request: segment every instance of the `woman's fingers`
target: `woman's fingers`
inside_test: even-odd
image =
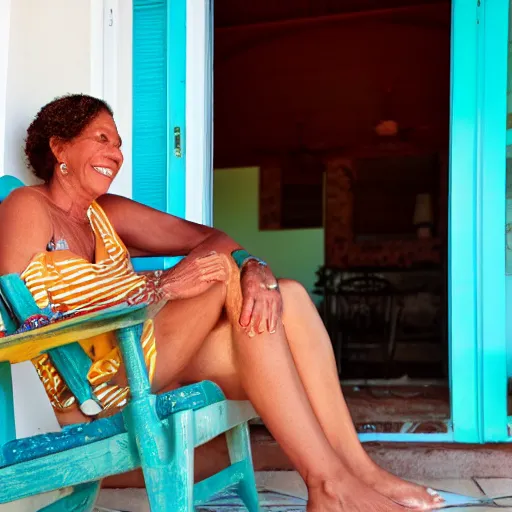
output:
[[[252,315],[250,323],[251,327],[251,331],[254,333],[259,333],[260,324],[261,324],[264,312],[265,301],[260,299],[261,300],[256,300],[253,308]]]
[[[276,301],[272,300],[270,305],[269,312],[268,325],[268,329],[271,334],[275,333],[277,328],[278,314],[278,305]]]
[[[194,263],[200,267],[204,267],[213,264],[219,264],[224,265],[224,260],[220,254],[216,253],[211,253],[204,256],[199,257],[194,260]]]
[[[253,297],[244,297],[243,302],[242,309],[239,322],[242,327],[246,328],[250,324],[254,305],[255,305],[255,301]]]
[[[191,285],[198,282],[211,281],[227,281],[228,273],[224,261],[218,253],[211,253],[204,256],[198,257],[194,259],[185,259],[172,269],[172,276],[176,281],[180,281],[184,284],[188,283]]]
[[[270,311],[270,303],[265,299],[261,301],[262,303],[261,317],[259,323],[255,325],[257,329],[258,334],[262,334],[264,332],[269,330],[268,326]]]
[[[197,259],[196,263],[199,267],[199,272],[202,278],[206,280],[212,280],[227,281],[228,273],[225,265],[225,261],[219,254],[215,253]]]
[[[192,259],[188,257],[184,259],[177,265],[165,273],[161,285],[168,298],[172,299],[187,298],[194,297],[205,291],[216,282],[226,282],[228,277],[228,273],[223,261],[218,254],[214,253]]]
[[[223,282],[227,281],[228,275],[226,270],[224,266],[217,265],[206,269],[203,269],[200,274],[200,281],[219,281]]]

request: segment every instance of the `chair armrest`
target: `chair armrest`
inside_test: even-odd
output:
[[[14,317],[10,327],[7,331],[7,334],[11,334],[17,328],[14,324],[22,325],[30,316],[39,315],[49,316],[51,312],[40,309],[37,305],[25,284],[18,274],[9,274],[0,276],[0,292],[7,305]]]
[[[42,353],[47,352],[58,371],[76,398],[82,412],[88,416],[93,416],[101,412],[101,407],[87,378],[87,374],[91,366],[91,360],[77,341],[90,338],[101,333],[113,331],[119,328],[143,323],[147,316],[147,306],[115,307],[84,315],[80,315],[57,321],[48,325],[16,334],[12,334],[0,339],[0,361],[7,361],[14,363],[33,359]],[[13,301],[9,306],[16,305],[16,297],[12,292],[17,288],[23,294],[21,284],[32,298],[19,276],[15,276],[17,280],[13,278],[8,293]],[[0,280],[1,284],[6,276],[2,276]],[[20,311],[28,311],[21,307]],[[44,312],[37,308],[40,313]],[[19,319],[23,319],[22,314]]]
[[[101,412],[101,408],[97,403],[92,388],[86,378],[92,364],[91,360],[80,345],[74,341],[64,347],[49,348],[47,352],[53,364],[77,400],[82,411],[88,415],[94,415]],[[21,326],[31,317],[36,318],[41,315],[51,318],[52,313],[48,308],[40,310],[22,279],[16,274],[0,276],[0,291],[6,306],[1,308],[2,317],[8,319],[7,324],[3,321],[7,335],[12,334],[17,330],[16,322]],[[15,318],[11,318],[10,311]]]
[[[165,270],[174,266],[184,257],[182,256],[159,256],[157,257],[136,257],[131,259],[131,261],[135,271],[139,272],[161,270]]]
[[[96,312],[59,321],[37,329],[5,337],[0,339],[0,361],[8,361],[16,363],[32,359],[52,348],[63,346],[73,342],[91,338],[100,334],[135,325],[142,324],[149,317],[153,316],[153,308],[145,305],[124,307],[115,307]]]

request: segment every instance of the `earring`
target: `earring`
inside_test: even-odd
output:
[[[68,170],[67,165],[65,163],[61,163],[60,166],[60,170],[63,175],[67,175],[69,171]]]

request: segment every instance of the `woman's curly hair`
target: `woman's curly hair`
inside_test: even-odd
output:
[[[43,107],[28,128],[25,146],[25,153],[29,164],[37,177],[47,182],[52,178],[57,161],[50,147],[50,138],[56,137],[64,141],[70,141],[81,133],[85,128],[100,112],[105,111],[112,115],[112,111],[108,104],[102,100],[84,94],[72,94],[57,98]]]

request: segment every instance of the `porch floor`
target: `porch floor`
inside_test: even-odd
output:
[[[256,474],[262,512],[305,512],[307,491],[301,477],[295,472],[289,471],[283,472],[260,472]],[[490,479],[473,477],[465,479],[444,479],[416,480],[426,486],[468,497],[480,498],[512,495],[512,479]],[[145,491],[141,489],[106,489],[101,491],[97,506],[113,510],[135,512],[150,512]],[[235,495],[231,494],[220,497],[197,510],[201,512],[218,512],[222,511],[241,512],[247,510],[241,506]],[[503,510],[512,511],[512,500],[502,500],[495,503],[501,506]],[[479,506],[470,509],[476,512],[492,511],[497,509]],[[449,509],[455,511],[468,510],[464,507],[457,507]]]
[[[448,386],[434,386],[347,386],[343,385],[343,391],[358,432],[387,432],[444,433],[448,431],[448,422],[450,418],[450,399]]]
[[[343,392],[357,430],[360,433],[370,432],[403,433],[448,433],[448,423],[450,419],[450,401],[449,390],[447,386],[433,386],[429,385],[421,386],[388,386],[384,385],[372,386],[352,386],[342,385]],[[261,420],[255,420],[252,424],[262,424]]]

